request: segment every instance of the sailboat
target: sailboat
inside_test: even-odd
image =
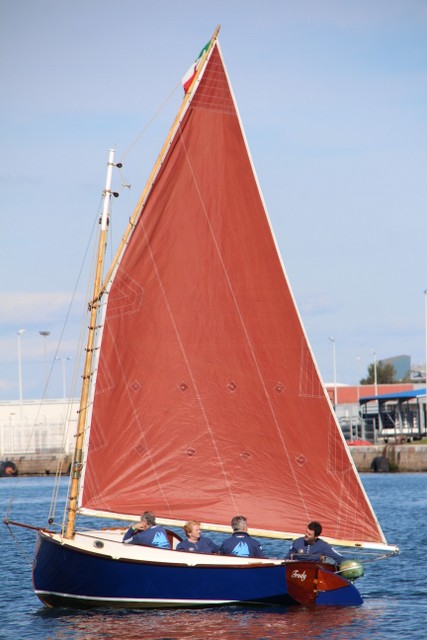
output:
[[[198,607],[245,603],[359,606],[363,600],[352,579],[329,564],[286,561],[287,541],[299,537],[311,520],[321,520],[326,540],[354,551],[369,549],[392,555],[398,550],[387,542],[361,482],[325,391],[286,275],[258,183],[218,39],[218,28],[186,76],[183,101],[110,266],[105,265],[115,154],[110,150],[100,227],[97,266],[89,312],[89,326],[74,456],[71,469],[67,519],[60,532],[38,527],[33,569],[34,592],[46,606],[143,608],[162,607]],[[262,559],[175,551],[179,529],[189,518],[200,522],[203,529],[230,535],[230,518],[244,513],[253,536],[283,540],[283,557]],[[172,549],[123,544],[123,533],[146,510],[156,513],[157,521],[168,529]],[[80,517],[121,521],[123,526],[82,528],[77,525]]]

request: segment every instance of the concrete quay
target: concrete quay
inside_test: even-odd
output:
[[[367,472],[372,470],[372,464],[375,458],[384,457],[388,460],[390,472],[427,472],[427,445],[407,444],[381,444],[383,445],[361,446],[351,446],[350,451],[356,466],[359,472]]]
[[[61,475],[68,475],[71,462],[71,455],[59,454],[28,454],[24,455],[11,455],[4,458],[5,461],[13,463],[14,469],[18,472],[9,475],[29,476],[43,476],[60,474]],[[2,476],[6,476],[10,473],[3,473]]]
[[[359,472],[372,472],[372,464],[375,458],[379,458],[383,456],[387,459],[390,472],[427,472],[427,445],[407,444],[390,444],[386,445],[358,446],[351,446],[350,451],[356,466]],[[46,455],[40,454],[11,456],[6,459],[14,463],[19,475],[24,476],[55,475],[60,464],[61,474],[67,474],[71,463],[71,455],[59,454]]]

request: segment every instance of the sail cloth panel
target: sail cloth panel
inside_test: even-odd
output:
[[[280,261],[253,171],[218,45],[214,45],[201,77],[121,261],[110,289],[97,379],[82,506],[89,509],[135,515],[151,509],[159,517],[227,525],[235,514],[246,514],[250,526],[266,531],[304,531],[309,519],[321,520],[325,536],[349,540],[384,541],[348,455],[320,382]]]

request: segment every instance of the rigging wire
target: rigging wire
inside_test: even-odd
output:
[[[77,293],[79,283],[82,277],[84,265],[86,263],[96,223],[99,218],[99,213],[101,206],[102,200],[101,200],[89,240],[84,253],[81,265],[71,297],[58,341],[46,380],[40,404],[33,422],[31,430],[24,453],[24,456],[28,454],[29,449],[35,435],[35,430],[39,420],[40,414],[47,397],[47,393],[53,370],[54,364],[64,337],[65,330],[67,326],[71,312]],[[63,457],[58,462],[55,477],[54,490],[49,512],[49,520],[53,519],[56,505],[59,488],[59,479],[62,471]],[[18,483],[21,477],[17,476],[14,484],[13,489],[6,512],[6,519],[8,519],[15,497]],[[69,412],[71,412],[71,401],[67,409],[66,425],[68,422]],[[77,370],[77,361],[74,369]]]
[[[91,232],[87,243],[80,272],[77,280],[80,281],[83,271],[83,266],[88,261],[88,257],[90,250],[94,243],[94,238],[99,225],[99,220],[102,208],[103,198],[101,197],[97,211],[93,221]],[[85,298],[85,309],[87,309],[92,295],[90,284],[92,280],[92,276],[96,267],[96,252],[92,252],[92,259],[90,267],[90,275],[87,279]],[[86,312],[83,312],[78,343],[78,353],[82,355],[87,331],[86,321],[87,317]],[[80,373],[80,368],[75,368],[72,388],[75,389],[77,386],[77,373]],[[62,527],[65,526],[68,505],[65,502],[62,520]],[[56,500],[51,502],[51,511],[56,511],[56,504],[59,488],[59,480],[56,492]],[[54,516],[49,512],[49,523]],[[73,465],[74,460],[71,460],[71,470]],[[71,472],[70,474],[69,483],[71,482]]]
[[[131,185],[125,178],[122,169],[122,163],[125,158],[131,153],[147,132],[166,108],[178,90],[182,86],[181,82],[178,82],[169,94],[163,101],[145,125],[130,143],[121,156],[122,162],[117,163],[115,168],[118,170],[121,182],[121,190],[128,190],[130,195]],[[110,261],[112,261],[114,256],[113,248],[114,244],[113,229],[112,220],[110,220],[110,228],[109,232],[110,242]],[[129,196],[127,206],[129,213],[128,217],[130,220],[134,207],[131,196]]]
[[[40,414],[47,396],[49,385],[51,381],[54,365],[59,353],[71,312],[77,293],[78,286],[82,277],[84,266],[87,262],[87,258],[101,210],[102,202],[101,198],[90,236],[85,250],[80,268],[59,338],[45,383],[40,404],[32,425],[32,429],[23,455],[28,454],[29,448],[35,435],[35,429],[39,421]],[[128,156],[154,122],[164,110],[182,84],[178,82],[144,127],[127,148],[121,158]],[[48,517],[50,525],[54,520],[60,485],[60,479],[64,471],[62,457],[58,462],[55,474],[55,479]],[[63,445],[65,445],[71,414],[73,393],[71,392],[65,420],[65,425],[63,439]],[[8,519],[15,497],[19,476],[17,476],[6,512],[5,518]],[[76,381],[78,373],[79,360],[77,358],[74,368],[72,389],[76,389]],[[121,180],[121,188],[130,190],[131,185],[125,181],[120,167],[118,167]],[[83,319],[80,333],[78,353],[82,351],[83,338],[85,331],[83,327],[84,319]],[[86,294],[86,300],[90,302],[91,294],[88,287]],[[65,522],[67,505],[65,505],[63,522]],[[88,278],[89,284],[92,279]]]
[[[126,158],[127,156],[137,144],[143,136],[160,114],[165,108],[181,85],[180,81],[173,89],[172,91],[163,102],[144,127],[140,132],[134,139],[127,148],[122,156],[122,159]],[[126,184],[122,186],[127,186]]]
[[[29,556],[24,547],[19,539],[14,533],[12,529],[5,519],[5,523],[10,534],[14,541],[17,545],[26,563],[32,566],[33,562],[33,559]]]
[[[93,223],[92,228],[84,253],[80,269],[73,292],[72,297],[61,334],[59,344],[61,341],[71,312],[71,308],[76,296],[79,283],[80,283],[89,252],[90,248],[93,243],[93,238],[99,218],[102,202],[101,197]],[[62,458],[58,464],[59,470],[56,475],[54,490],[51,501],[49,513],[49,523],[53,522],[55,514],[60,482],[59,481],[62,469]],[[81,326],[80,337],[78,343],[78,354],[82,351],[81,346],[83,342],[84,329],[83,329],[85,314],[83,314]],[[77,372],[79,368],[78,364],[78,360],[76,360],[73,377],[73,383],[72,387],[75,388],[75,383]],[[64,437],[63,444],[65,444],[65,439],[68,431],[69,419],[66,419],[66,428],[64,431]],[[71,400],[68,406],[68,418],[71,413]],[[88,293],[86,293],[86,302],[88,299]],[[73,393],[71,393],[69,398],[73,398]]]

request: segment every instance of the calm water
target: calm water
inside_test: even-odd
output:
[[[31,565],[35,534],[13,527],[13,538],[6,526],[0,522],[0,638],[28,639],[35,640],[114,639],[139,640],[143,638],[158,639],[185,639],[200,640],[205,638],[234,639],[316,638],[334,640],[366,639],[379,640],[384,638],[417,639],[426,638],[427,612],[426,550],[425,535],[427,520],[427,474],[364,474],[362,479],[388,540],[399,545],[402,552],[399,556],[365,566],[366,575],[356,583],[365,599],[363,607],[351,609],[327,609],[307,610],[303,608],[249,608],[227,607],[211,610],[147,611],[143,612],[115,611],[80,612],[46,609],[33,594],[31,580]],[[10,496],[16,494],[10,519],[37,525],[46,525],[53,482],[51,478],[24,478],[18,479],[0,478],[0,501],[2,518],[6,512]],[[269,540],[264,547],[270,555],[281,555],[286,544]],[[59,495],[63,505],[66,483],[65,478]]]

